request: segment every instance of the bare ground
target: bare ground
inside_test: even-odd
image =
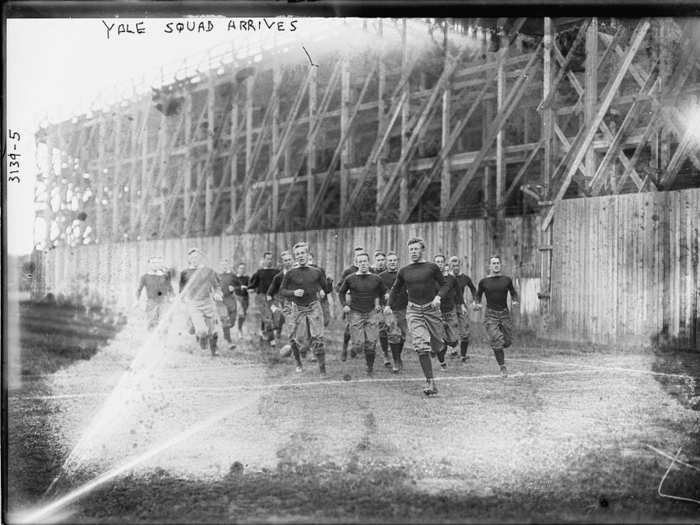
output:
[[[700,505],[660,498],[655,491],[670,462],[649,445],[689,462],[700,466],[699,417],[696,388],[700,359],[694,354],[657,354],[646,349],[635,352],[538,342],[527,337],[506,354],[511,377],[502,379],[488,347],[477,342],[470,361],[449,360],[448,372],[437,372],[440,395],[424,399],[420,369],[413,353],[407,351],[405,371],[398,377],[383,368],[379,357],[374,378],[366,377],[361,359],[339,362],[340,326],[335,322],[329,342],[328,377],[320,380],[314,363],[307,362],[301,375],[272,348],[251,337],[213,357],[197,348],[189,335],[174,331],[146,341],[142,325],[133,321],[115,337],[105,326],[73,317],[71,326],[85,326],[87,341],[97,340],[103,347],[60,362],[36,359],[32,347],[40,330],[36,325],[23,324],[25,374],[22,389],[10,393],[8,408],[8,506],[10,520],[29,508],[37,509],[107,472],[111,477],[57,513],[70,522],[203,522],[492,521],[589,522],[698,521]],[[675,465],[663,486],[664,493],[700,500],[698,471]],[[88,430],[92,433],[66,464],[66,457]],[[60,478],[47,496],[42,493],[60,473]]]

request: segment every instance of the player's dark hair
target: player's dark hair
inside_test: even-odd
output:
[[[413,244],[419,243],[424,250],[425,248],[425,243],[423,239],[419,237],[415,237],[408,240],[407,245],[409,246]]]
[[[374,256],[375,258],[380,255],[386,257],[386,253],[380,250],[376,250],[378,251],[375,251]]]
[[[398,256],[396,252],[394,251],[388,251],[386,255],[387,257],[392,256]]]
[[[263,258],[264,258],[269,255],[271,258],[272,256],[272,252],[267,251],[263,253]]]
[[[434,261],[438,258],[442,258],[444,262],[445,259],[446,261],[446,258],[444,254],[439,253],[435,255],[434,254],[433,261]]]
[[[355,258],[357,258],[361,256],[366,256],[368,259],[369,261],[369,254],[366,252],[359,252],[355,254]]]
[[[498,259],[502,264],[502,260],[500,255],[496,254],[489,256],[489,263],[490,263],[492,259]]]

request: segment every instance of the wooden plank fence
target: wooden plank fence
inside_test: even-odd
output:
[[[657,345],[670,348],[700,350],[698,311],[700,304],[700,267],[698,263],[700,238],[700,188],[681,191],[637,194],[565,200],[556,205],[553,227],[551,331],[550,337],[624,346]]]

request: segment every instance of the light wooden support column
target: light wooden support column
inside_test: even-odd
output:
[[[310,138],[317,121],[316,115],[317,101],[318,77],[318,68],[314,68],[310,85],[309,84],[308,104],[309,120],[307,133],[310,140],[308,147],[306,168],[307,176],[306,220],[308,222],[311,218],[314,203],[316,196],[316,182],[314,172],[316,165],[316,152],[315,141]]]
[[[671,51],[671,20],[667,18],[660,19],[659,33],[660,73],[660,80],[659,93],[665,93],[673,72],[673,59]],[[667,126],[661,126],[658,135],[659,148],[658,149],[658,156],[659,168],[667,166],[670,160],[671,156],[670,140],[672,136]]]
[[[184,180],[183,207],[183,234],[184,232],[184,226],[187,222],[187,215],[190,205],[192,197],[191,193],[192,173],[192,149],[191,145],[192,141],[192,99],[191,92],[188,88],[185,95],[184,115],[185,125],[184,137],[186,150],[185,151],[184,170],[183,174]]]
[[[597,76],[598,54],[598,19],[593,17],[587,29],[585,47],[586,51],[585,66],[584,107],[584,118],[585,126],[589,126],[595,115],[597,100]],[[595,174],[596,168],[596,154],[594,149],[591,145],[586,151],[584,170],[586,181],[589,182]]]
[[[408,146],[408,125],[410,118],[410,82],[407,80],[404,87],[404,101],[402,106],[401,121],[401,154],[404,155]],[[408,206],[408,168],[406,164],[402,169],[400,174],[399,191],[399,203],[400,215],[404,215]],[[402,74],[405,73],[408,63],[407,26],[407,21],[403,18],[402,23],[401,44],[402,42]]]
[[[493,211],[493,208],[491,196],[491,188],[492,184],[491,177],[491,167],[487,161],[484,163],[483,198],[484,217],[490,217]],[[482,142],[486,142],[488,131],[488,127],[493,118],[493,100],[487,100],[484,105],[484,118],[482,122]]]
[[[349,59],[345,52],[342,58],[341,73],[341,96],[340,119],[340,138],[347,132],[349,115],[350,82]],[[350,173],[349,174],[350,145],[348,140],[343,147],[341,153],[339,173],[340,175],[340,223],[344,223],[347,212],[347,203],[349,194],[348,189]]]
[[[143,195],[148,182],[146,179],[148,178],[148,153],[149,131],[149,123],[148,121],[149,113],[146,113],[144,117],[145,119],[142,136],[141,161],[141,177],[139,177],[139,183],[135,185],[135,190],[138,186],[138,197],[135,204],[136,208],[135,212],[136,214],[134,223],[136,229],[132,232],[138,241],[141,237],[141,218],[143,214],[143,209],[139,204]],[[148,206],[149,202],[144,204]]]
[[[544,195],[548,197],[550,190],[550,185],[552,174],[553,146],[553,129],[554,111],[550,105],[543,109],[542,120],[542,135],[544,139],[543,180]],[[543,88],[542,99],[545,100],[550,96],[553,81],[552,54],[553,38],[552,19],[547,16],[544,20],[544,43],[543,66]]]
[[[209,157],[213,156],[214,143],[215,111],[215,88],[213,76],[210,76],[208,81],[207,96],[207,152]],[[205,206],[204,231],[206,235],[211,234],[212,218],[212,196],[213,174],[213,164],[209,164],[208,168],[206,173],[200,173],[200,176],[205,177]]]
[[[97,187],[95,204],[96,203],[95,213],[96,219],[95,242],[105,242],[107,239],[104,222],[103,207],[102,201],[104,197],[104,188],[107,182],[104,171],[105,158],[104,160],[105,152],[106,126],[103,112],[101,112],[98,121],[98,148],[97,171],[96,183]]]
[[[380,18],[378,29],[381,44],[381,49],[378,58],[378,80],[377,103],[377,136],[380,136],[386,125],[386,105],[384,99],[386,92],[386,78],[385,49],[383,29],[383,22]],[[376,166],[376,187],[375,210],[375,218],[380,212],[380,202],[384,187],[384,183],[385,169],[384,164],[386,157],[386,147],[382,147],[378,155],[378,160]]]
[[[504,120],[496,136],[496,181],[495,188],[496,192],[495,197],[496,214],[499,219],[504,218],[505,214],[503,198],[505,189],[506,168],[503,142],[504,140],[504,129],[506,121]],[[509,50],[507,48],[503,50],[504,60],[499,61],[497,72],[497,112],[499,113],[503,110],[506,90],[506,62]],[[503,38],[500,45],[508,46],[507,40]]]
[[[540,230],[539,240],[540,268],[540,286],[539,297],[541,301],[540,313],[543,320],[543,328],[546,329],[550,324],[551,270],[551,263],[552,253],[551,248],[553,236],[552,226],[543,231]],[[543,177],[543,195],[549,200],[552,174],[553,148],[553,127],[555,115],[552,105],[548,105],[542,112],[542,136],[544,140]],[[551,94],[554,75],[552,65],[553,27],[551,18],[545,17],[544,22],[543,84],[542,100],[547,100]]]
[[[116,121],[114,125],[114,151],[113,158],[114,160],[112,174],[113,179],[112,188],[112,200],[111,204],[112,208],[111,235],[111,240],[115,241],[119,241],[120,224],[121,214],[123,207],[119,202],[123,187],[123,181],[120,180],[122,159],[121,150],[122,115],[118,112],[114,118]]]
[[[133,231],[134,225],[134,210],[136,199],[135,184],[137,156],[137,150],[138,142],[143,137],[137,136],[138,124],[138,118],[132,118],[131,123],[131,133],[129,149],[130,167],[130,175],[127,183],[128,185],[128,194],[127,198],[128,202],[128,207],[127,211],[128,215],[127,233]],[[143,114],[142,118],[146,119],[146,107],[142,108]],[[123,235],[120,240],[124,239]]]
[[[230,161],[229,208],[230,215],[228,221],[231,228],[235,227],[234,223],[234,219],[237,209],[237,199],[238,193],[237,189],[238,167],[238,158],[239,150],[238,146],[239,136],[239,109],[238,105],[239,99],[236,92],[232,97],[230,139],[231,156]],[[232,82],[231,89],[238,89]]]
[[[445,86],[442,99],[441,146],[443,149],[448,143],[451,131],[450,127],[451,117],[451,82],[448,80]],[[440,196],[441,220],[447,219],[446,207],[451,195],[451,180],[450,157],[448,154],[444,159],[442,165]],[[444,37],[443,42],[445,55],[443,68],[446,69],[449,64],[449,49],[448,26],[445,22],[444,31]]]
[[[249,77],[246,81],[246,96],[245,107],[246,129],[246,173],[250,173],[252,161],[253,133],[253,87],[254,89],[253,78]],[[253,212],[252,207],[252,192],[249,188],[245,188],[245,202],[244,206],[245,218],[244,223],[247,224]]]
[[[271,137],[271,145],[269,153],[269,163],[275,162],[274,158],[279,158],[278,150],[280,146],[279,141],[279,98],[278,94],[280,85],[281,76],[281,72],[279,60],[274,59],[272,70],[273,76],[273,92],[272,94],[273,104]],[[278,165],[270,166],[273,170],[272,189],[272,220],[271,224],[275,225],[277,224],[279,209],[279,182],[280,174]]]
[[[161,126],[159,132],[160,137],[158,143],[159,151],[157,157],[158,165],[157,170],[151,170],[151,175],[158,173],[155,177],[154,183],[159,182],[156,187],[150,188],[151,195],[155,195],[158,201],[161,218],[165,213],[165,197],[161,186],[164,179],[163,173],[168,163],[168,155],[171,153],[168,149],[168,120],[164,115],[161,121]],[[150,228],[148,222],[150,221],[146,219],[144,227],[149,229],[148,238],[151,239]],[[150,218],[150,214],[147,216]]]

